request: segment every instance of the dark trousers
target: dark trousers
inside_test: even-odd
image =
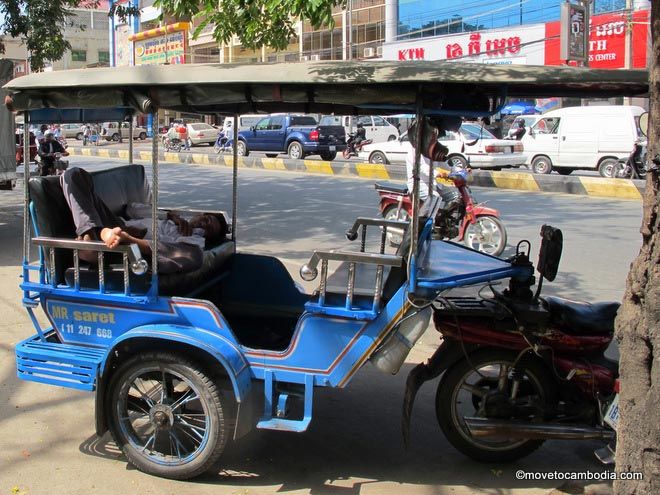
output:
[[[123,220],[115,215],[100,198],[95,194],[92,176],[86,171],[77,167],[66,170],[61,176],[60,182],[66,200],[72,213],[77,235],[80,236],[93,229],[99,230],[105,227],[112,228],[117,227],[126,228]]]

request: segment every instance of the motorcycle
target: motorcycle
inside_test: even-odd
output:
[[[646,165],[647,146],[646,142],[637,141],[634,146],[628,158],[619,160],[612,172],[612,176],[615,178],[642,179],[646,178]]]
[[[214,145],[214,151],[217,153],[232,152],[232,144],[233,140],[230,136],[230,132],[222,131],[218,136]]]
[[[468,186],[469,171],[461,168],[454,168],[446,179],[455,187],[441,187],[436,183],[436,190],[442,201],[442,206],[438,209],[434,222],[434,237],[438,239],[456,239],[472,249],[498,257],[505,250],[507,239],[506,228],[501,220],[499,211],[476,202]],[[407,186],[401,186],[397,184],[381,182],[374,185],[380,197],[380,212],[386,220],[408,221],[412,210],[411,198]],[[388,238],[391,245],[398,246],[401,242],[403,232],[388,228]]]
[[[184,145],[182,140],[178,138],[172,138],[164,137],[163,142],[165,149],[165,151],[170,152],[180,152],[183,148]]]
[[[363,146],[370,144],[374,141],[370,139],[363,139],[362,141],[355,143],[356,133],[350,133],[346,141],[347,148],[343,151],[343,155],[344,159],[349,159],[354,156],[357,157],[359,152],[362,150]]]
[[[442,334],[442,343],[431,359],[410,371],[404,403],[404,439],[408,440],[410,416],[416,392],[424,382],[441,375],[436,397],[437,419],[446,437],[455,448],[472,459],[489,462],[511,461],[527,455],[539,447],[547,439],[596,439],[608,442],[615,440],[618,417],[618,363],[604,356],[604,352],[613,339],[614,320],[620,304],[576,302],[556,297],[540,297],[543,279],[554,281],[560,261],[563,239],[561,230],[544,225],[541,231],[542,241],[537,268],[540,275],[536,292],[531,291],[535,282],[533,274],[523,280],[510,279],[508,288],[499,293],[491,284],[492,297],[462,297],[440,297],[433,303],[434,327]],[[516,266],[532,267],[529,259],[530,241],[521,241],[511,261]],[[613,462],[613,448],[609,445],[595,452],[603,463]]]
[[[61,158],[65,155],[59,152],[53,154],[54,161],[51,167],[46,168],[43,158],[38,162],[39,176],[56,175],[60,175],[64,173],[64,171],[68,169],[69,164],[69,160],[64,160]]]

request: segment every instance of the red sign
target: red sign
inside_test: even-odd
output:
[[[422,47],[420,48],[416,48],[404,49],[398,50],[398,61],[415,60],[424,60],[424,48]]]
[[[592,16],[590,20],[589,47],[589,67],[610,69],[625,68],[625,47],[626,13],[612,13]],[[637,11],[632,13],[632,33],[633,53],[632,68],[646,68],[647,56],[649,11]],[[566,61],[560,60],[560,21],[546,23],[545,65],[562,65]]]

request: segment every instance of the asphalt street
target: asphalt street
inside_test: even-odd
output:
[[[93,395],[16,380],[12,347],[34,331],[20,302],[19,277],[22,190],[10,192],[0,192],[0,312],[0,494],[113,494],[117,493],[197,495],[212,494],[464,494],[468,493],[543,494],[557,488],[567,491],[575,489],[561,481],[517,481],[513,473],[521,469],[526,471],[603,472],[592,453],[598,442],[548,442],[531,456],[512,464],[481,464],[466,459],[448,444],[437,425],[434,412],[435,382],[423,386],[415,407],[411,448],[405,451],[400,434],[400,411],[407,371],[434,352],[439,337],[432,329],[426,332],[397,376],[386,376],[367,365],[345,390],[317,390],[313,423],[305,434],[255,431],[226,453],[222,470],[192,482],[175,482],[148,476],[130,467],[107,436],[99,439],[94,436]],[[500,210],[510,238],[505,256],[514,252],[517,241],[528,238],[532,244],[532,259],[536,259],[541,224],[548,223],[564,230],[564,252],[557,280],[544,284],[544,292],[585,300],[621,300],[629,267],[640,246],[641,206],[640,202],[476,188],[476,198]],[[346,244],[344,232],[357,216],[378,216],[377,197],[370,180],[245,169],[240,171],[237,234],[239,250],[277,255],[284,260],[298,282],[297,271],[315,249],[333,249]],[[161,205],[207,209],[229,209],[231,204],[231,173],[229,168],[162,164],[160,177]],[[72,164],[92,169],[119,165],[116,161],[88,158],[71,158]]]

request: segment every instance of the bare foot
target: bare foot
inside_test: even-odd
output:
[[[102,228],[100,235],[101,239],[105,244],[109,248],[115,248],[119,245],[122,240],[122,234],[125,234],[119,226],[114,228]]]

